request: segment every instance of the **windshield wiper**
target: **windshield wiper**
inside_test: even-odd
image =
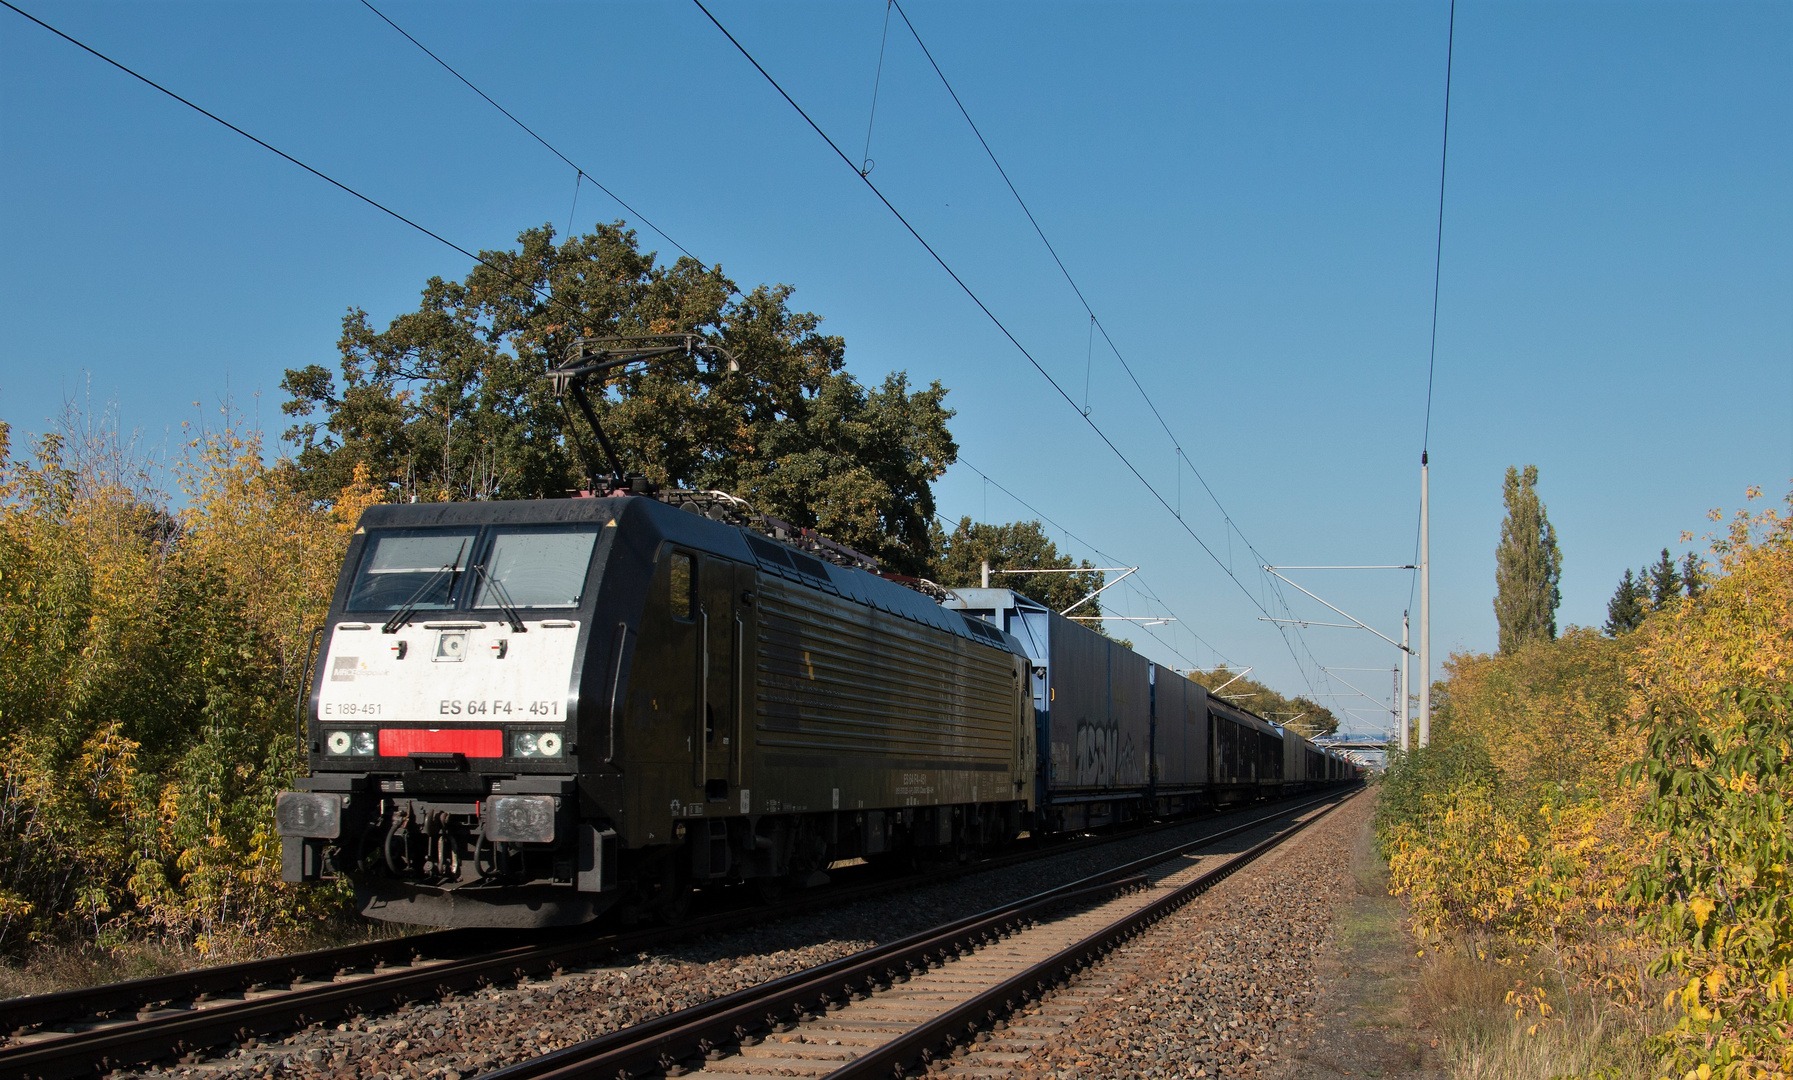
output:
[[[451,575],[448,591],[452,597],[455,577],[460,573],[459,561],[466,548],[466,541],[463,540],[451,565],[445,565],[431,575],[393,615],[382,627],[382,632],[386,634],[394,634],[410,620],[420,599],[428,593],[444,575]]]
[[[484,564],[476,564],[472,569],[489,588],[492,596],[507,619],[513,633],[523,633],[527,632],[518,612],[503,585],[486,571]]]

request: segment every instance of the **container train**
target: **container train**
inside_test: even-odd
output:
[[[780,522],[755,516],[721,493],[656,492],[640,482],[591,498],[372,506],[363,514],[345,556],[301,714],[311,773],[276,800],[285,881],[350,878],[362,912],[373,919],[444,926],[530,927],[581,923],[604,915],[677,917],[697,887],[746,882],[773,891],[822,883],[832,862],[962,858],[1020,837],[1168,816],[1356,779],[1353,763],[1241,709],[1110,639],[1006,589],[946,589],[880,572],[872,559]]]

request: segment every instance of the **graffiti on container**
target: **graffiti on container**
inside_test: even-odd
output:
[[[1110,785],[1133,782],[1138,769],[1139,753],[1131,733],[1122,733],[1118,723],[1100,723],[1079,720],[1075,738],[1075,782],[1079,785]]]

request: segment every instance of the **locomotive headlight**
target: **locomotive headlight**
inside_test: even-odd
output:
[[[325,742],[328,753],[335,755],[345,755],[350,753],[352,742],[350,733],[346,731],[332,731],[327,734]]]
[[[376,754],[376,739],[374,733],[370,731],[363,731],[353,734],[352,749],[354,754],[360,756],[370,756]]]
[[[444,631],[438,638],[436,651],[434,659],[439,662],[460,662],[465,658],[468,635],[466,631]]]
[[[561,755],[563,747],[562,737],[558,733],[525,731],[515,733],[512,738],[513,756],[526,758],[537,757],[555,758]]]

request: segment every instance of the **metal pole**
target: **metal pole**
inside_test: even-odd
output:
[[[1400,723],[1398,700],[1401,689],[1400,671],[1398,666],[1391,666],[1391,723]]]
[[[1401,657],[1399,746],[1404,753],[1410,749],[1409,742],[1410,720],[1411,713],[1410,704],[1409,666],[1410,656],[1407,648],[1409,636],[1409,619],[1408,612],[1403,612],[1403,652]]]
[[[988,589],[989,587],[990,567],[987,559],[982,561],[981,566],[981,588]]]
[[[1431,696],[1429,556],[1429,498],[1428,453],[1422,450],[1421,471],[1420,555],[1419,565],[1420,581],[1420,675],[1418,731],[1418,747],[1425,748],[1429,745]]]

